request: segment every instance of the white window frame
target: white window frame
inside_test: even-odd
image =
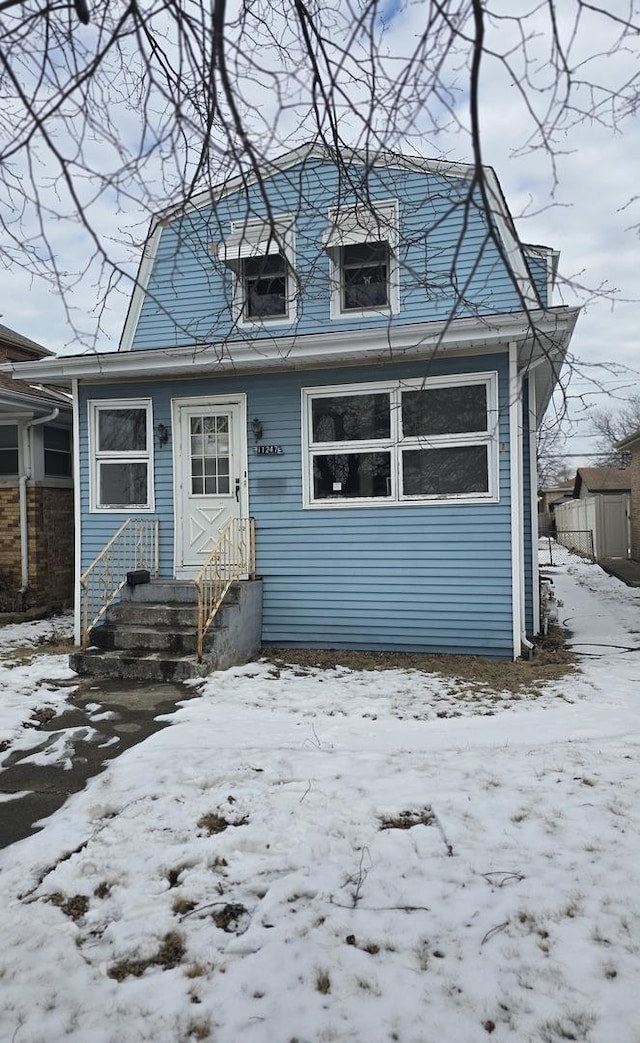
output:
[[[217,248],[221,262],[233,271],[232,311],[234,320],[240,328],[271,327],[289,325],[297,319],[297,303],[295,291],[295,236],[294,217],[290,215],[279,215],[272,218],[232,221],[230,237]],[[282,256],[285,268],[286,304],[284,313],[280,315],[250,317],[246,315],[246,288],[244,272],[244,261],[277,254]]]
[[[154,511],[153,405],[151,398],[89,400],[88,407],[90,501],[90,513],[110,514],[149,513]],[[99,501],[99,491],[100,467],[102,463],[120,463],[145,463],[147,467],[147,503],[143,505],[102,505]],[[98,440],[98,421],[101,410],[144,409],[146,413],[147,450],[115,451],[100,451]]]
[[[400,284],[398,256],[399,226],[398,200],[383,200],[366,205],[333,208],[328,211],[329,226],[324,236],[325,248],[329,256],[330,302],[330,316],[331,320],[367,317],[373,315],[390,315],[400,312]],[[388,294],[388,304],[361,308],[343,309],[343,280],[342,251],[344,246],[361,245],[374,242],[385,242],[388,248],[387,272]]]
[[[428,378],[302,388],[302,461],[303,505],[304,509],[347,509],[357,507],[388,507],[426,505],[463,505],[499,502],[499,480],[498,453],[499,447],[498,372],[480,372]],[[431,448],[450,448],[487,445],[488,491],[481,493],[461,493],[426,496],[405,495],[402,489],[402,458],[404,450]],[[487,414],[487,431],[404,437],[401,428],[402,392],[483,384],[486,388]],[[390,394],[390,438],[336,442],[313,442],[312,405],[314,400],[324,397],[328,398],[381,392]],[[316,455],[343,455],[374,451],[391,452],[391,495],[387,497],[362,497],[346,499],[313,499],[313,460]]]

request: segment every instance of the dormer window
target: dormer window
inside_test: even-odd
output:
[[[357,207],[337,208],[329,211],[329,227],[324,237],[325,245],[330,260],[331,300],[331,318],[338,318],[373,312],[387,314],[399,311],[399,271],[397,259],[398,231],[397,205],[395,201],[371,203]]]
[[[242,263],[242,281],[241,294],[243,306],[243,317],[250,320],[286,317],[288,312],[287,269],[285,258],[280,253],[259,257],[246,258]]]
[[[365,309],[389,306],[389,247],[387,242],[372,242],[341,247],[341,302],[343,311],[358,309]]]
[[[220,260],[234,272],[233,304],[234,316],[240,325],[261,323],[270,324],[295,321],[295,303],[293,290],[294,248],[293,217],[276,217],[271,220],[262,219],[233,222],[231,235],[218,248]]]

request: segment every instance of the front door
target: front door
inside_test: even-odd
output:
[[[194,575],[209,556],[222,526],[231,519],[246,516],[246,434],[244,401],[223,398],[214,400],[190,400],[174,401],[174,459],[176,523],[176,575]]]

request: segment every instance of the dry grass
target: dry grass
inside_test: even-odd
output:
[[[338,667],[366,671],[407,670],[466,680],[492,691],[517,693],[563,677],[577,669],[577,658],[567,646],[565,633],[560,627],[552,627],[547,635],[537,640],[532,660],[521,659],[515,662],[475,656],[319,649],[293,649],[271,648],[265,651],[263,659],[277,667],[293,667],[304,673]]]
[[[117,962],[110,967],[107,972],[109,977],[119,982],[124,981],[128,976],[141,977],[150,966],[157,966],[163,969],[172,969],[180,964],[185,954],[186,950],[184,939],[178,932],[170,932],[165,935],[157,953],[146,959],[139,959],[126,958]]]
[[[69,655],[73,650],[75,646],[72,638],[54,633],[48,637],[41,639],[35,645],[29,644],[13,646],[3,651],[3,661],[6,666],[30,665],[38,657],[44,655]]]
[[[66,915],[74,920],[78,920],[85,916],[89,908],[89,901],[88,897],[80,894],[68,897],[58,892],[48,895],[46,900],[59,908]]]

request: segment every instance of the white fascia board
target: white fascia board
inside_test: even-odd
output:
[[[488,194],[491,205],[491,212],[500,236],[509,265],[518,287],[522,300],[526,305],[534,308],[539,307],[539,298],[532,278],[527,265],[523,251],[515,230],[515,226],[507,205],[496,175],[492,168],[485,168],[485,174]]]
[[[402,326],[325,332],[302,336],[223,342],[219,344],[61,357],[30,363],[0,365],[0,369],[26,379],[38,378],[67,385],[73,380],[119,380],[155,377],[197,376],[203,373],[254,371],[277,368],[284,371],[305,366],[330,365],[369,359],[399,361],[407,358],[477,352],[503,347],[516,340],[521,346],[519,368],[526,371],[532,363],[534,335],[545,343],[536,356],[541,366],[550,356],[551,347],[562,355],[578,309],[563,309],[552,312],[539,311]]]
[[[150,232],[145,243],[131,299],[129,305],[118,350],[122,352],[131,350],[132,343],[140,316],[159,244],[163,226],[162,222],[154,222],[151,227]]]

